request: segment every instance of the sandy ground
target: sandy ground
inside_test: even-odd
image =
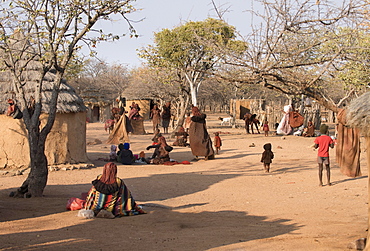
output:
[[[220,130],[223,143],[222,150],[215,160],[206,160],[192,161],[192,165],[177,165],[171,166],[157,165],[119,165],[119,176],[123,178],[138,203],[142,205],[148,214],[114,219],[84,219],[77,217],[77,211],[65,211],[65,204],[70,197],[79,197],[81,193],[89,190],[92,180],[100,173],[105,162],[97,160],[108,156],[109,144],[88,145],[87,149],[89,157],[96,167],[85,170],[59,171],[51,172],[43,198],[20,199],[8,198],[9,192],[19,187],[26,176],[0,177],[0,250],[187,250],[346,250],[348,243],[367,235],[367,173],[365,155],[361,156],[361,166],[364,176],[357,178],[350,178],[341,174],[335,162],[335,151],[331,150],[333,186],[318,187],[316,152],[311,148],[314,138],[288,136],[284,139],[280,136],[265,137],[261,134],[247,135],[242,128],[234,129],[227,126],[221,126],[217,118],[219,114],[209,116],[208,123],[210,133]],[[272,173],[265,174],[260,160],[263,144],[268,142],[272,143],[275,156],[272,166]],[[105,141],[108,136],[101,123],[87,124],[87,142],[93,142],[96,138]],[[133,153],[138,153],[151,143],[152,134],[131,137]],[[181,161],[194,159],[189,148],[176,147],[171,154],[171,158]],[[146,122],[147,132],[152,133],[150,122]],[[256,147],[248,147],[253,142]],[[149,156],[153,151],[145,151]]]

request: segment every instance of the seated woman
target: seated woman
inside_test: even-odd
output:
[[[306,137],[311,137],[315,136],[315,128],[313,123],[312,120],[309,120],[307,124],[307,128],[304,129],[303,136]]]
[[[120,216],[127,216],[141,214],[146,213],[136,203],[129,190],[124,183],[123,180],[117,177],[117,167],[114,163],[110,162],[104,165],[103,174],[98,176],[95,180],[92,181],[93,186],[90,190],[86,199],[85,208],[83,209],[93,210],[95,215],[99,218],[99,213],[112,216],[107,218],[112,218]]]
[[[152,158],[150,161],[150,163],[155,164],[162,164],[168,161],[170,161],[169,152],[173,150],[173,148],[167,144],[165,138],[162,136],[161,135],[158,139],[158,144],[156,145],[152,145],[147,147],[146,150],[148,150],[151,148],[155,148]]]
[[[131,150],[130,149],[130,145],[129,143],[125,143],[123,144],[119,144],[118,149],[119,147],[119,151],[117,154],[117,161],[125,165],[130,165],[134,163],[135,162],[135,158]]]
[[[16,102],[12,99],[8,99],[8,101],[7,101],[9,105],[9,106],[7,110],[6,115],[9,116],[13,117],[15,119],[21,119],[23,116],[23,114],[15,103]]]
[[[178,130],[178,132],[175,132],[176,140],[173,144],[173,146],[180,146],[185,147],[190,145],[187,142],[188,134],[185,130],[184,127],[180,126]]]

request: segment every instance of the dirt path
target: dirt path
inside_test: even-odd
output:
[[[66,201],[71,197],[78,197],[80,193],[88,191],[92,180],[100,173],[105,162],[97,159],[108,157],[109,145],[103,144],[89,145],[87,150],[90,160],[96,165],[94,169],[50,172],[44,198],[16,199],[7,197],[8,193],[22,183],[24,176],[0,177],[0,250],[197,250],[344,250],[351,241],[366,236],[367,222],[367,176],[352,179],[341,174],[335,163],[334,150],[331,150],[333,186],[318,187],[317,165],[315,161],[317,152],[312,149],[313,138],[288,136],[284,139],[280,136],[246,135],[243,129],[232,129],[226,126],[220,127],[217,115],[209,116],[208,126],[210,132],[221,131],[223,146],[220,154],[214,160],[193,162],[189,165],[160,166],[152,165],[134,165],[130,166],[118,165],[120,174],[138,202],[143,205],[148,214],[111,220],[105,219],[95,219],[87,220],[76,217],[77,212],[65,211]],[[272,172],[268,174],[264,173],[260,161],[263,143],[272,142],[275,158],[272,165]],[[88,124],[87,139],[88,143],[98,139],[104,142],[108,137],[101,123]],[[138,153],[151,143],[152,134],[131,137],[133,153]],[[170,157],[180,161],[194,159],[189,148],[176,147]],[[366,162],[364,153],[361,158],[362,173],[367,175]],[[146,127],[151,134],[151,125],[147,121]],[[253,142],[256,147],[248,147]],[[152,151],[144,151],[149,155]]]

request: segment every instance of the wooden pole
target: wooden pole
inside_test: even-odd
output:
[[[370,180],[369,176],[370,164],[370,136],[366,136],[365,138],[366,142],[366,151],[367,159],[368,177],[368,194],[370,195]],[[366,246],[364,250],[366,251],[370,251],[370,231],[368,230],[367,238],[367,242]],[[370,225],[370,196],[369,197],[368,202],[369,207],[368,208],[368,228]]]

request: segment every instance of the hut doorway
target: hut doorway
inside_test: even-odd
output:
[[[100,121],[100,110],[99,106],[94,106],[92,110],[92,118],[94,122],[96,121]]]

